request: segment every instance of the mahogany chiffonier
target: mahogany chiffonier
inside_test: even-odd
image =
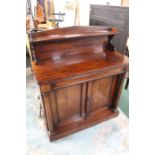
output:
[[[44,112],[47,129],[50,141],[57,139],[99,123],[112,118],[118,115],[118,111],[117,109],[122,87],[126,72],[128,71],[128,58],[125,56],[117,52],[111,42],[112,37],[118,33],[116,29],[107,27],[93,26],[77,26],[73,27],[61,28],[39,32],[34,32],[29,34],[30,40],[32,60],[32,68],[40,89]]]

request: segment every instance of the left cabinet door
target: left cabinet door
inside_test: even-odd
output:
[[[82,84],[78,84],[61,88],[53,90],[53,91],[51,90],[48,94],[43,96],[43,98],[45,109],[45,113],[49,113],[47,114],[46,115],[47,119],[47,123],[51,126],[52,125],[53,127],[53,129],[56,129],[65,125],[73,123],[80,120],[84,119],[85,111],[85,104],[86,88],[86,84],[84,83]],[[49,117],[50,119],[48,123],[48,121]],[[51,125],[51,121],[52,123]],[[52,116],[49,116],[50,115]]]

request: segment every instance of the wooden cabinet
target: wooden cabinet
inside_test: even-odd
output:
[[[123,81],[122,79],[125,73],[98,79],[87,82],[80,83],[69,86],[61,87],[57,89],[53,90],[51,85],[41,86],[42,96],[44,104],[46,116],[48,124],[48,129],[51,133],[50,134],[51,140],[56,139],[63,136],[86,127],[97,123],[117,115],[119,113],[116,109],[118,104],[116,99],[119,97],[119,91],[122,85]],[[119,81],[121,77],[121,84],[117,84]]]
[[[67,135],[86,128],[111,118],[117,116],[118,112],[117,108],[125,74],[128,69],[128,58],[117,52],[113,48],[110,42],[110,38],[117,32],[113,29],[109,29],[106,32],[104,27],[73,27],[74,28],[64,28],[57,30],[53,30],[31,34],[31,46],[34,51],[32,54],[34,56],[32,64],[34,73],[40,87],[48,133],[51,141],[63,137]],[[92,28],[93,28],[94,32],[92,32]],[[91,29],[91,34],[89,31]]]

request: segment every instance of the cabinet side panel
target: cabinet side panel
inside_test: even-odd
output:
[[[53,124],[52,112],[51,107],[50,99],[49,94],[47,94],[43,96],[44,107],[45,109],[46,117],[48,125],[49,134],[52,135],[50,134],[54,135]]]
[[[111,86],[109,97],[109,102],[112,106],[112,102],[114,97],[116,87],[118,80],[119,75],[115,75],[117,76],[113,76],[113,80]]]
[[[56,127],[57,126],[59,121],[58,118],[58,109],[56,99],[56,95],[54,91],[53,90],[50,94],[50,98],[52,110],[52,114],[54,127]]]
[[[111,109],[112,107],[115,111],[117,109],[119,102],[120,97],[122,90],[123,85],[125,77],[125,74],[127,73],[122,73],[124,74],[119,74],[117,77],[117,81],[116,86],[114,92],[114,94],[112,100]]]

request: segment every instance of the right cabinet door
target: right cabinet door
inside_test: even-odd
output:
[[[117,80],[117,76],[112,76],[104,78],[95,80],[88,82],[87,97],[86,110],[88,115],[99,110],[101,110],[105,108],[107,108],[111,106],[114,93]]]

